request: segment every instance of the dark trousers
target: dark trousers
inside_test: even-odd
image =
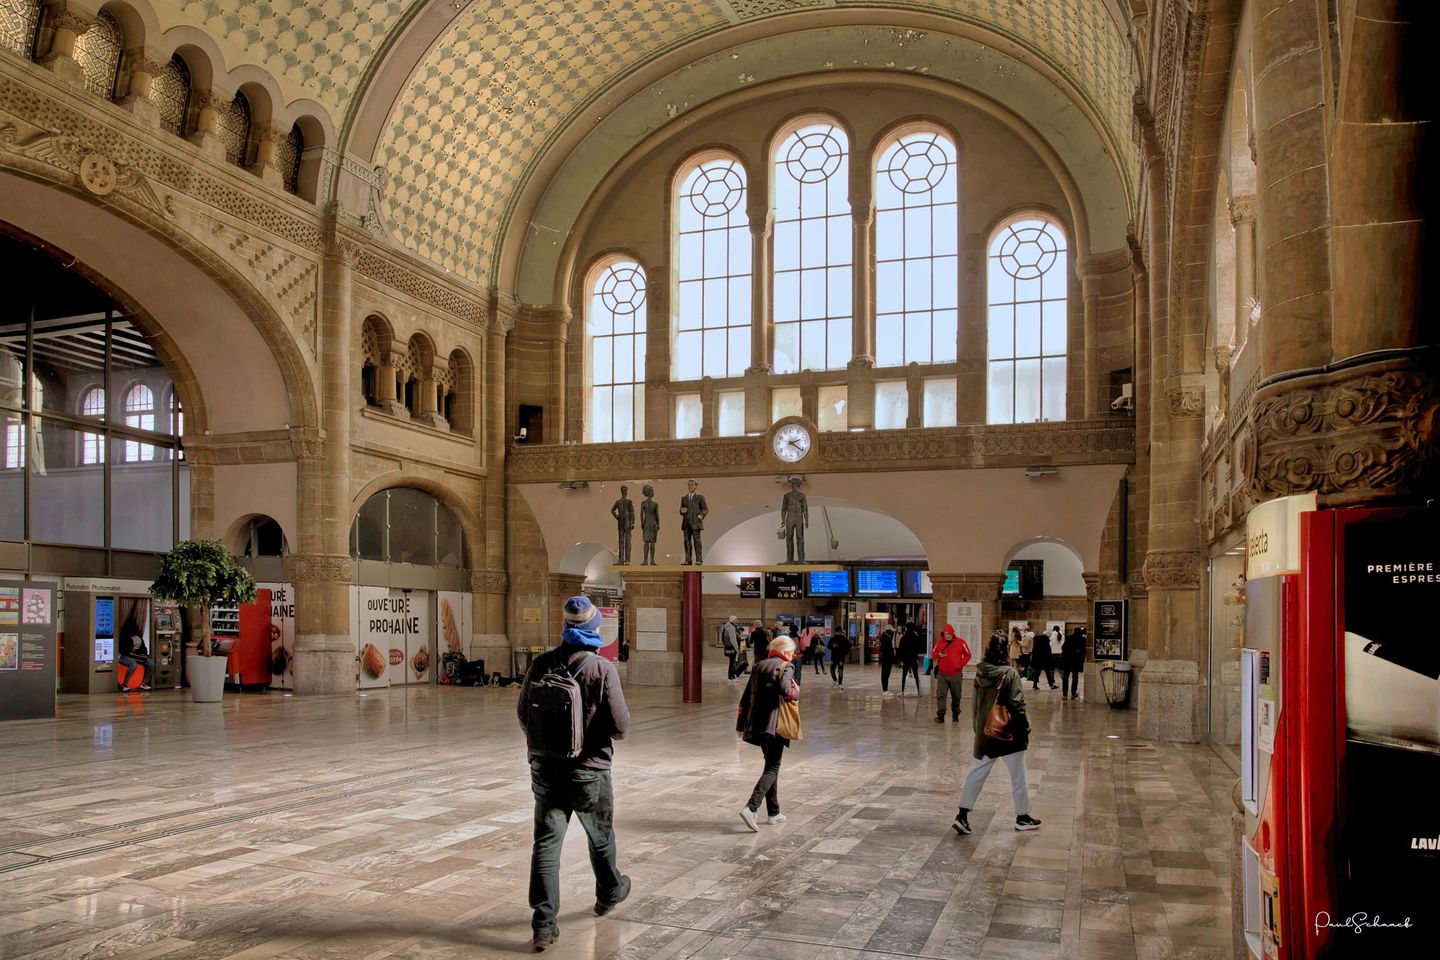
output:
[[[728,658],[729,662],[727,674],[727,679],[734,679],[738,674],[738,664],[737,666],[738,651],[733,651],[726,654]]]
[[[529,903],[533,910],[532,926],[536,931],[556,927],[559,905],[559,871],[561,851],[570,816],[573,812],[588,835],[590,860],[596,879],[596,900],[604,904],[613,901],[621,889],[622,878],[617,865],[617,851],[613,824],[614,806],[610,771],[578,768],[567,765],[531,761],[532,791],[535,797],[534,832],[529,889]]]
[[[747,805],[751,811],[758,811],[762,798],[765,802],[768,815],[773,816],[780,814],[778,787],[778,781],[785,743],[779,736],[768,735],[761,744],[764,760],[764,769],[753,789]]]
[[[918,662],[913,660],[901,661],[901,669],[902,673],[901,682],[901,692],[903,693],[905,689],[906,676],[914,675],[914,684],[918,693],[920,689],[920,685],[918,669]]]
[[[823,674],[824,654],[823,649],[817,648],[814,652],[813,664],[815,674]]]
[[[839,658],[832,658],[830,672],[833,681],[843,685],[845,662],[844,657]]]
[[[883,657],[880,662],[881,680],[882,692],[888,692],[888,685],[893,666],[893,662]]]
[[[1062,692],[1062,696],[1066,696],[1068,687],[1068,696],[1073,697],[1078,696],[1078,682],[1080,678],[1080,672],[1076,671],[1066,670],[1062,668],[1062,680],[1061,684]]]
[[[684,541],[685,564],[692,564],[692,550],[693,550],[693,563],[703,563],[703,546],[702,541],[703,529],[691,529],[687,527],[682,529]]]

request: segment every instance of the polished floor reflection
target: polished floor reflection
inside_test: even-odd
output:
[[[1220,958],[1229,956],[1229,808],[1233,773],[1205,746],[1139,742],[1132,717],[1099,703],[1060,703],[1057,692],[1033,693],[1030,784],[1040,832],[1015,833],[1006,771],[994,770],[964,839],[948,828],[970,753],[969,723],[936,725],[931,700],[880,695],[874,669],[853,668],[843,692],[821,676],[806,675],[802,697],[807,740],[788,750],[780,784],[786,823],[749,833],[736,815],[760,767],[759,751],[732,738],[737,686],[723,681],[723,667],[706,686],[703,706],[683,706],[675,690],[628,689],[635,727],[617,751],[615,777],[621,866],[635,881],[633,896],[611,915],[597,919],[582,832],[573,827],[565,846],[560,940],[547,957],[833,960],[909,956],[944,958]],[[229,693],[222,705],[193,704],[177,693],[61,699],[61,720],[0,725],[0,957],[262,960],[501,957],[530,953],[526,897],[531,805],[513,689],[416,688],[323,699]]]

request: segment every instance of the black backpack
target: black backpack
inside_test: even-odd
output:
[[[560,759],[574,759],[582,752],[584,740],[584,702],[572,666],[594,655],[586,651],[578,658],[558,665],[540,675],[532,677],[526,690],[527,746],[531,754]]]

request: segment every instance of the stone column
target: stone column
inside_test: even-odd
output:
[[[501,670],[503,674],[509,675],[511,648],[504,630],[508,578],[504,569],[474,569],[469,577],[472,599],[470,636],[464,638],[468,646],[467,656],[471,659],[485,659],[487,671]]]
[[[128,90],[119,105],[128,110],[139,120],[147,125],[158,128],[160,124],[160,114],[153,101],[155,78],[168,64],[167,60],[147,57],[143,47],[125,51],[125,61],[131,64]]]
[[[278,151],[278,143],[288,137],[288,131],[273,125],[266,125],[258,133],[257,146],[255,162],[247,168],[261,178],[262,182],[277,189],[284,189],[284,176],[276,165],[276,158]]]
[[[54,30],[49,50],[40,60],[41,65],[68,86],[80,90],[85,88],[85,77],[83,69],[74,58],[77,41],[94,23],[93,16],[66,8],[55,13],[51,22]]]
[[[626,682],[633,685],[680,687],[682,680],[682,574],[650,572],[631,568],[624,573],[625,637],[630,652],[626,672]],[[665,612],[665,646],[663,650],[640,650],[637,638],[640,608],[659,608]]]
[[[906,428],[911,429],[923,427],[924,378],[921,374],[919,363],[913,361],[906,366],[905,375],[908,405],[907,409]]]
[[[1121,342],[1131,319],[1130,300],[1133,287],[1130,252],[1123,248],[1106,253],[1082,257],[1077,262],[1076,268],[1080,283],[1083,306],[1082,347],[1082,368],[1080,378],[1070,377],[1072,383],[1078,379],[1082,384],[1080,413],[1086,418],[1111,416],[1109,391],[1110,377],[1108,353],[1117,348],[1126,351],[1129,342]]]
[[[1255,231],[1256,200],[1253,196],[1231,198],[1230,206],[1231,222],[1234,229],[1235,241],[1235,314],[1236,330],[1235,339],[1237,346],[1248,340],[1251,305],[1257,297],[1256,278]]]
[[[1328,85],[1325,81],[1328,25],[1320,17],[1322,6],[1309,0],[1262,0],[1252,6],[1253,123],[1255,131],[1258,206],[1257,231],[1261,249],[1261,295],[1265,305],[1261,332],[1262,376],[1327,363],[1331,358],[1330,210],[1325,135]]]
[[[379,355],[376,373],[377,407],[394,416],[404,416],[408,414],[398,395],[399,370],[406,356],[406,345],[398,340],[379,344]]]
[[[217,161],[224,162],[226,158],[225,146],[218,135],[218,124],[220,112],[227,108],[234,96],[214,89],[206,91],[197,89],[191,93],[191,106],[196,112],[195,128],[188,138],[190,142],[200,148],[202,154]]]
[[[988,307],[985,302],[984,280],[988,254],[984,237],[978,234],[964,234],[959,264],[962,272],[957,330],[957,423],[985,423],[987,419],[988,341]]]
[[[772,292],[770,239],[772,224],[768,203],[758,206],[752,199],[757,195],[752,183],[749,222],[752,241],[752,276],[757,278],[752,284],[752,319],[751,363],[745,374],[745,429],[748,434],[762,432],[770,426],[769,378],[771,371]]]
[[[1000,593],[1005,576],[992,573],[950,574],[932,572],[931,577],[937,629],[949,620],[948,604],[952,602],[979,603],[981,610],[981,630],[978,638],[966,638],[972,644],[975,663],[983,657],[985,643],[991,633],[1001,627],[1000,612]]]
[[[851,206],[853,233],[852,354],[851,365],[873,366],[875,355],[874,239],[874,221],[875,213],[873,197],[868,191],[868,180],[864,191],[857,191],[852,185]]]
[[[287,559],[287,570],[296,592],[296,623],[294,691],[297,695],[350,692],[355,689],[355,642],[350,621],[349,590],[353,577],[348,541],[351,520],[350,417],[353,378],[358,372],[352,363],[352,264],[362,248],[363,240],[337,223],[335,210],[329,211],[326,252],[322,259],[319,352],[319,405],[323,434],[299,465],[300,550]]]

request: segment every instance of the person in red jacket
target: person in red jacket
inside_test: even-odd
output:
[[[935,721],[943,724],[947,695],[951,698],[952,721],[959,723],[963,670],[972,658],[972,652],[965,640],[958,637],[952,625],[946,624],[932,651],[932,657],[935,663],[937,710]]]

